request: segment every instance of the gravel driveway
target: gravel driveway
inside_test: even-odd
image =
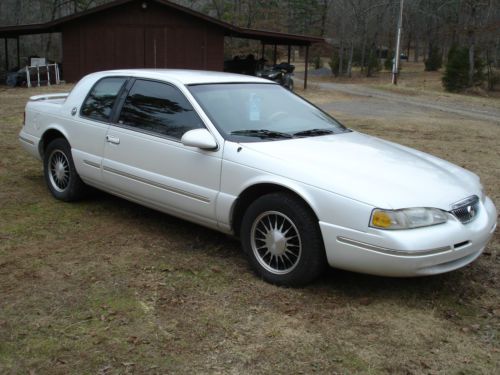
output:
[[[322,90],[333,91],[355,96],[357,100],[339,100],[321,104],[323,110],[369,117],[414,116],[419,113],[425,116],[431,112],[441,112],[461,118],[490,121],[500,125],[500,101],[494,99],[463,97],[461,95],[447,94],[425,96],[421,95],[407,95],[384,90],[360,84],[350,84],[323,82],[310,82]],[[303,81],[297,80],[296,86],[301,85]]]

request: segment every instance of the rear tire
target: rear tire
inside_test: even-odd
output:
[[[300,199],[289,193],[272,193],[263,196],[254,201],[249,207],[243,217],[240,236],[243,247],[255,272],[263,279],[273,284],[285,286],[300,286],[308,284],[320,276],[326,267],[326,256],[322,238],[317,219],[309,207]]]
[[[71,148],[68,142],[62,138],[58,138],[51,141],[46,148],[44,155],[44,176],[49,190],[56,199],[68,202],[78,200],[84,197],[87,187],[80,178],[75,168],[71,152]]]

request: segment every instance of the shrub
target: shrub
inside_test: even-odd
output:
[[[443,85],[447,91],[456,92],[460,91],[466,88],[470,87],[469,80],[469,52],[468,48],[462,47],[452,47],[449,51],[445,74],[442,79]],[[484,75],[483,71],[484,67],[484,61],[476,55],[474,66],[473,85],[480,85],[484,80]]]
[[[439,70],[442,66],[442,55],[439,48],[434,46],[430,48],[428,59],[424,61],[425,65],[425,71],[435,71]]]
[[[329,62],[329,65],[332,72],[336,77],[339,75],[340,61],[340,57],[338,52],[334,52]],[[348,57],[344,53],[343,60],[343,73],[346,73],[347,69],[348,61]]]
[[[492,67],[490,61],[487,66],[487,72],[486,77],[487,85],[487,89],[491,91],[495,91],[500,84],[500,72],[495,71]]]
[[[339,64],[340,59],[337,53],[334,53],[331,58],[329,62],[329,65],[333,75],[337,77],[338,76]]]
[[[488,90],[493,91],[495,91],[500,84],[500,73],[496,73],[494,72],[488,75]]]
[[[387,57],[384,62],[384,69],[390,71],[392,71],[393,65],[394,53],[393,51],[389,51],[388,50]]]
[[[367,77],[371,77],[374,72],[376,72],[380,71],[381,67],[380,61],[378,57],[377,57],[375,53],[370,53],[368,56],[366,64],[367,70]]]
[[[318,69],[322,67],[323,64],[322,63],[321,57],[318,55],[313,57],[311,63],[313,64],[314,68],[314,69]]]

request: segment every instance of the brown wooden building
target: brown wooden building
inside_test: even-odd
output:
[[[223,41],[224,33],[220,26],[210,22],[198,19],[187,13],[164,5],[155,1],[144,2],[140,1],[128,1],[123,4],[76,18],[61,25],[65,76],[67,80],[75,80],[88,72],[117,68],[187,68],[211,70],[222,70],[224,47]]]
[[[21,35],[59,32],[62,36],[62,49],[64,73],[64,80],[71,82],[76,81],[86,74],[95,71],[122,68],[184,68],[222,71],[224,60],[224,37],[234,37],[258,40],[264,45],[273,45],[276,52],[276,45],[287,45],[290,57],[290,46],[306,46],[306,52],[312,43],[323,42],[322,38],[288,34],[241,28],[221,21],[165,0],[118,0],[92,9],[43,24],[33,25],[0,27],[0,38],[5,38],[6,63],[8,68],[7,38],[15,38],[19,41]],[[18,41],[18,59],[20,61]]]

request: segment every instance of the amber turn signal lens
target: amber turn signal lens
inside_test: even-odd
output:
[[[372,217],[372,225],[376,227],[385,228],[391,227],[392,221],[390,217],[387,213],[380,211],[375,211]]]

